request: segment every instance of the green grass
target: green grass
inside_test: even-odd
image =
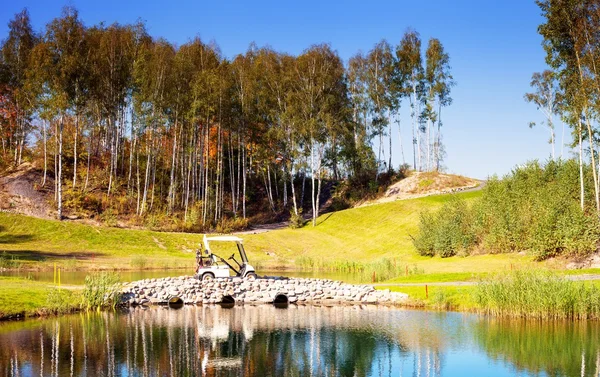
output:
[[[456,310],[461,310],[466,311],[475,309],[475,304],[473,301],[472,294],[474,290],[475,286],[427,286],[427,291],[424,284],[417,286],[377,286],[378,290],[388,289],[394,292],[408,293],[409,299],[406,306],[422,307],[431,309]]]
[[[62,268],[73,269],[133,268],[138,267],[143,259],[145,268],[176,268],[189,267],[194,257],[194,251],[202,238],[200,234],[164,233],[145,230],[135,230],[93,226],[65,221],[44,220],[20,215],[0,213],[0,259],[4,256],[4,260],[14,264],[16,258],[21,268],[42,269],[52,269],[55,262]]]
[[[485,273],[510,269],[511,265],[528,265],[533,263],[531,257],[515,254],[477,255],[466,257],[455,257],[447,258],[418,256],[411,239],[418,230],[419,213],[424,210],[436,210],[453,195],[440,195],[416,199],[391,202],[345,210],[320,216],[316,227],[308,225],[300,229],[284,229],[272,232],[245,236],[245,244],[252,258],[260,261],[262,267],[301,267],[308,258],[316,265],[326,270],[337,270],[336,266],[346,266],[355,263],[369,264],[384,259],[393,260],[403,275],[406,265],[411,269],[415,266],[426,274],[467,273]],[[465,200],[470,201],[480,196],[480,191],[456,194]]]
[[[251,263],[260,270],[283,269],[305,269],[308,264],[311,268],[335,271],[352,271],[352,268],[363,269],[369,278],[375,272],[379,281],[397,276],[399,281],[457,281],[470,280],[485,273],[508,270],[513,266],[545,266],[533,261],[530,256],[515,254],[489,254],[447,258],[418,256],[410,238],[418,231],[419,212],[436,210],[453,195],[439,195],[367,206],[320,215],[316,228],[308,225],[300,229],[283,229],[265,233],[244,235],[244,241]],[[100,269],[181,268],[193,268],[195,251],[203,237],[199,234],[158,232],[93,226],[65,221],[43,220],[14,214],[0,213],[0,257],[5,263],[27,269],[52,269],[55,263],[64,269],[96,270]],[[457,193],[460,198],[470,201],[480,196],[480,192]],[[215,251],[225,258],[232,253],[215,245]],[[403,280],[407,267],[420,271]]]
[[[0,277],[0,319],[15,317],[25,317],[51,313],[68,311],[78,305],[81,300],[77,297],[78,293],[64,288],[60,290],[45,283],[18,278]]]
[[[417,274],[397,277],[386,281],[389,283],[416,283],[439,282],[460,282],[477,281],[488,274],[486,273],[458,272],[452,272],[448,273]]]

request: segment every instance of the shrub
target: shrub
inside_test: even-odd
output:
[[[140,255],[133,257],[130,262],[131,267],[142,270],[146,268],[148,264],[148,262],[147,258],[141,255]]]
[[[306,220],[304,218],[302,214],[302,209],[300,208],[299,207],[297,215],[292,209],[290,212],[289,228],[296,229],[301,228],[306,224]]]
[[[421,255],[434,255],[449,256],[462,249],[467,251],[477,246],[491,252],[504,252],[528,250],[539,260],[559,255],[582,256],[595,251],[600,237],[600,227],[591,198],[585,203],[584,210],[580,208],[579,187],[579,168],[576,160],[551,161],[544,165],[534,162],[518,168],[502,179],[491,178],[484,189],[481,197],[469,208],[464,204],[454,200],[447,204],[439,211],[432,214],[422,214],[418,235],[414,239],[415,246]],[[590,173],[590,167],[585,167],[584,184],[589,193],[593,191],[593,179]]]
[[[468,250],[475,243],[475,238],[472,227],[472,218],[471,213],[466,203],[462,200],[454,197],[449,202],[445,203],[441,210],[434,213],[425,213],[421,214],[421,219],[419,233],[413,240],[415,247],[420,254],[426,256],[440,255],[442,257],[447,257],[455,255],[459,251]]]
[[[217,224],[215,229],[217,233],[231,233],[235,231],[245,230],[249,227],[249,223],[248,219],[246,219],[239,217],[230,219],[226,218],[221,219]]]
[[[9,269],[19,269],[22,267],[22,263],[16,256],[12,255],[10,257],[6,255],[6,254],[5,250],[0,256],[0,269],[4,268]]]

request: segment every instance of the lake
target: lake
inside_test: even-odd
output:
[[[0,323],[0,376],[80,376],[93,375],[116,376],[183,376],[187,375],[224,376],[420,376],[598,376],[600,369],[600,322],[549,322],[497,319],[478,315],[449,312],[432,312],[373,306],[290,306],[284,309],[264,305],[236,307],[228,309],[217,306],[186,306],[180,309],[170,309],[165,307],[139,308],[124,311],[84,313],[53,318]]]

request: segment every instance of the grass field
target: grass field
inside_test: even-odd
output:
[[[0,277],[0,319],[3,318],[18,316],[28,316],[40,314],[43,308],[47,306],[48,293],[50,288],[47,284],[24,279]]]
[[[373,205],[326,214],[319,217],[317,227],[308,225],[300,229],[283,229],[257,234],[248,234],[243,236],[251,263],[260,269],[321,269],[355,273],[357,268],[371,268],[378,273],[385,268],[388,274],[382,279],[390,283],[416,283],[416,286],[378,286],[377,289],[389,289],[410,294],[411,306],[444,309],[474,310],[476,305],[472,300],[473,286],[429,286],[426,293],[425,283],[432,282],[478,281],[494,274],[517,269],[553,269],[569,275],[576,272],[563,270],[564,261],[534,262],[532,257],[522,253],[470,255],[447,258],[418,256],[410,238],[418,231],[419,214],[423,211],[435,210],[452,196],[440,195]],[[106,269],[189,268],[194,264],[195,250],[202,239],[202,234],[171,233],[92,226],[73,222],[44,220],[14,214],[0,213],[0,269],[52,270],[55,265],[63,269],[94,270]],[[54,310],[53,305],[65,305],[64,298],[57,304],[51,302],[56,293],[51,285],[21,278],[0,277],[0,318],[34,315]],[[457,194],[468,202],[480,196],[479,192]],[[225,258],[230,253],[216,245],[214,250]],[[575,273],[600,273],[596,270],[580,270]],[[366,279],[371,277],[369,269]]]
[[[369,265],[376,270],[382,261],[393,266],[393,276],[398,276],[398,281],[442,281],[471,280],[484,273],[507,270],[514,266],[526,267],[530,265],[539,267],[547,265],[533,262],[530,256],[515,254],[477,255],[468,257],[434,258],[418,256],[410,238],[418,231],[419,212],[438,209],[451,195],[440,195],[373,205],[320,215],[316,228],[308,225],[300,229],[282,229],[259,234],[243,235],[250,260],[259,269],[321,269],[349,271],[353,268]],[[44,269],[51,270],[55,264],[64,269],[96,270],[101,269],[188,268],[193,265],[194,251],[203,238],[201,234],[158,232],[93,226],[65,221],[43,220],[14,214],[0,213],[0,268]],[[480,191],[457,194],[468,201],[480,196]],[[225,257],[230,253],[216,246],[215,251]],[[404,276],[407,270],[411,271],[410,276]]]

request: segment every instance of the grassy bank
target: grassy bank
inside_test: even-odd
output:
[[[259,259],[262,266],[283,266],[302,269],[318,268],[333,271],[342,271],[365,270],[368,277],[374,272],[387,274],[388,266],[392,264],[398,276],[405,276],[407,269],[418,269],[421,273],[408,275],[462,273],[485,273],[510,269],[511,265],[536,265],[529,256],[516,254],[474,255],[467,258],[459,257],[446,258],[421,256],[416,253],[411,236],[417,234],[420,212],[437,210],[446,202],[457,196],[468,202],[480,196],[480,192],[470,192],[454,195],[443,195],[372,205],[326,214],[320,217],[316,228],[308,225],[300,229],[285,229],[259,234],[245,236],[245,243],[255,259]]]
[[[26,279],[16,278],[0,277],[0,320],[5,319],[26,317],[51,314],[70,311],[76,308],[81,302],[79,289],[73,289],[73,287],[59,289],[56,286],[45,283],[33,281]]]
[[[567,319],[571,320],[590,319],[596,320],[600,319],[600,281],[579,282],[567,280],[564,276],[544,270],[519,270],[508,273],[491,275],[479,280],[477,284],[465,286],[426,286],[425,283],[413,286],[378,286],[377,289],[387,289],[408,294],[410,299],[407,305],[417,307],[433,309],[467,311],[489,314],[495,317],[510,317],[544,319]]]
[[[89,274],[85,280],[85,284],[81,286],[64,286],[34,281],[24,278],[0,277],[0,320],[37,316],[69,313],[81,310],[91,310],[109,306],[114,308],[121,299],[120,287],[121,287],[119,275],[113,272],[104,272]]]

